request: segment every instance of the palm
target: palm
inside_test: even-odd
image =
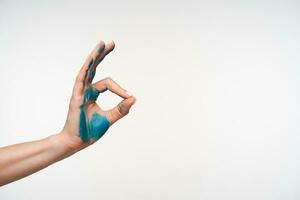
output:
[[[110,78],[106,78],[97,82],[92,84],[93,79],[95,75],[98,64],[103,60],[106,55],[114,49],[114,43],[112,42],[105,45],[104,42],[101,41],[92,52],[88,58],[77,76],[73,91],[67,120],[64,128],[68,134],[75,137],[78,142],[78,136],[82,140],[78,143],[82,142],[86,144],[91,143],[102,137],[109,127],[111,125],[119,119],[126,115],[135,101],[134,97],[132,97],[122,88]],[[109,90],[125,99],[111,110],[105,111],[100,108],[96,102],[97,99],[100,93],[107,91],[105,90]]]

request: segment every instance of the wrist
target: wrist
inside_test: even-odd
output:
[[[58,160],[60,160],[69,156],[84,148],[80,141],[76,140],[78,139],[73,136],[70,136],[67,134],[63,132],[60,132],[60,133],[52,135],[47,138],[53,151],[57,156],[58,154]]]

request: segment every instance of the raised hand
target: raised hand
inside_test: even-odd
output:
[[[69,138],[69,145],[74,148],[78,148],[84,147],[92,143],[101,138],[111,125],[121,118],[128,114],[130,108],[135,102],[135,98],[133,97],[125,90],[110,78],[106,78],[97,82],[92,84],[93,79],[95,75],[98,64],[114,49],[115,45],[113,41],[106,44],[102,41],[100,41],[91,53],[86,60],[77,77],[75,83],[72,96],[70,102],[68,117],[64,128],[61,134],[65,134],[72,137]],[[105,111],[103,110],[97,105],[96,101],[100,93],[104,92],[108,90],[116,94],[124,99],[115,108]]]
[[[69,106],[69,110],[65,126],[61,132],[39,140],[17,144],[0,148],[0,186],[22,178],[42,169],[56,162],[65,158],[86,147],[101,138],[111,125],[121,118],[128,114],[130,108],[135,102],[135,98],[128,93],[110,78],[106,78],[93,84],[92,83],[98,65],[104,58],[104,57],[114,49],[114,41],[107,44],[101,41],[97,45],[85,62],[78,75],[75,82],[72,95]],[[100,93],[105,92],[107,89],[123,98],[123,99],[117,106],[110,110],[104,111],[97,105],[96,101]]]

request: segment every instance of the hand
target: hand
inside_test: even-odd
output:
[[[135,98],[131,96],[122,88],[110,78],[104,79],[93,84],[92,83],[96,70],[97,65],[104,59],[104,57],[114,49],[113,41],[105,45],[101,40],[87,59],[79,73],[76,79],[72,95],[69,106],[69,110],[66,122],[62,132],[55,134],[43,139],[34,141],[17,144],[0,148],[0,186],[22,178],[42,169],[56,162],[65,158],[97,141],[107,130],[115,122],[126,115],[131,107],[135,102]],[[97,104],[96,101],[100,93],[105,92],[107,89],[124,99],[113,109],[106,111],[102,110]]]
[[[114,49],[115,45],[113,41],[106,44],[102,41],[100,41],[88,57],[85,62],[76,78],[69,106],[69,110],[66,122],[62,132],[59,134],[65,137],[63,137],[66,143],[72,150],[76,151],[85,147],[93,143],[103,136],[110,126],[118,120],[127,115],[131,107],[135,102],[135,98],[130,95],[126,91],[110,78],[106,78],[97,82],[92,84],[93,79],[95,75],[97,66],[104,58],[108,54]],[[97,99],[100,93],[104,92],[108,90],[116,94],[124,99],[117,106],[112,109],[105,111],[100,108],[96,102]]]

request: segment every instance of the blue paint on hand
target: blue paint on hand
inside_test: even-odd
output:
[[[92,67],[94,63],[94,59],[91,59],[91,60],[88,65],[88,68],[86,69],[85,76],[83,81],[83,85],[85,85],[85,82],[87,78],[88,73]]]
[[[108,129],[110,125],[110,124],[107,118],[95,112],[92,115],[91,119],[89,120],[88,121],[86,110],[86,105],[89,101],[92,102],[96,101],[99,95],[99,92],[90,85],[86,90],[83,99],[83,103],[80,107],[79,128],[79,133],[80,137],[84,143],[86,143],[91,139],[97,140],[103,136],[104,134]]]
[[[89,124],[89,128],[91,136],[94,140],[97,140],[101,138],[108,129],[109,127],[109,122],[106,117],[101,115],[97,113],[93,113]]]
[[[86,116],[85,107],[81,106],[80,109],[79,127],[79,128],[80,137],[84,143],[88,142],[88,133],[86,120]]]
[[[105,45],[101,45],[98,49],[98,53],[96,57],[91,59],[88,64],[85,74],[84,79],[82,84],[86,89],[83,97],[83,101],[80,107],[79,126],[79,135],[82,141],[85,143],[89,142],[90,139],[99,140],[97,139],[101,138],[108,129],[110,125],[110,123],[106,117],[98,113],[94,112],[92,115],[90,120],[88,119],[87,114],[86,107],[89,102],[95,102],[99,96],[99,92],[90,85],[95,75],[96,70],[96,66],[104,59],[106,52],[104,55],[102,54],[105,50]],[[108,53],[113,50],[111,48]]]
[[[90,72],[89,81],[91,83],[95,75],[96,69],[92,69]]]
[[[90,86],[86,89],[83,99],[83,105],[84,105],[89,101],[96,101],[99,95],[99,92],[91,86]]]

